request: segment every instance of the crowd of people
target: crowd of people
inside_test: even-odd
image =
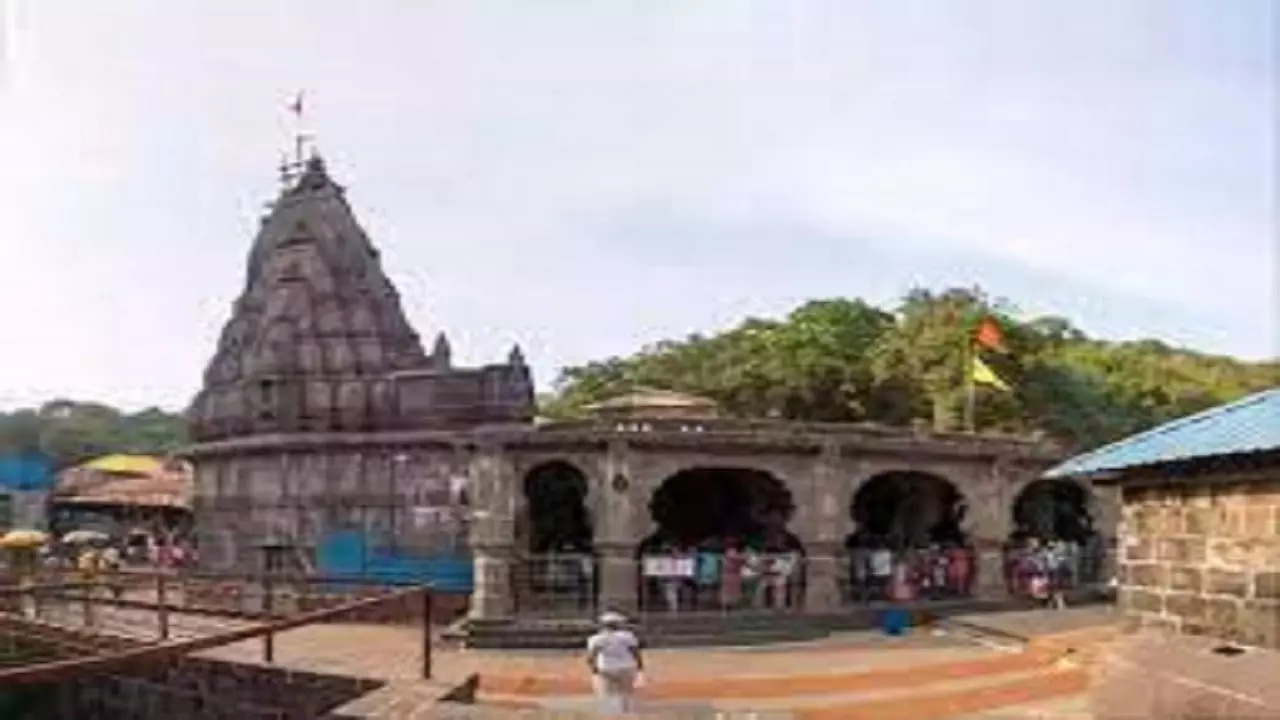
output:
[[[641,556],[642,608],[675,613],[688,610],[788,609],[798,607],[803,584],[803,555],[798,548],[781,540],[773,542],[744,542],[736,537],[720,541],[707,541],[695,547],[674,542],[662,543]]]
[[[855,543],[849,549],[850,601],[859,602],[892,600],[939,599],[970,596],[976,575],[976,558],[972,548],[960,542],[934,543],[925,546],[897,549],[887,540],[874,538],[864,543]]]
[[[1102,553],[1100,536],[1095,533],[1081,540],[1071,541],[1060,538],[1044,538],[1016,534],[1004,548],[1004,570],[1006,589],[1010,594],[1024,596],[1057,607],[1064,606],[1064,592],[1080,585],[1098,582],[1100,578]]]

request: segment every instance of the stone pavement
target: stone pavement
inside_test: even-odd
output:
[[[334,624],[301,627],[276,636],[275,665],[388,681],[386,688],[366,696],[360,716],[388,718],[435,717],[574,717],[591,705],[583,690],[587,675],[580,652],[550,651],[494,651],[434,647],[435,682],[421,682],[421,633],[419,628],[386,625]],[[857,689],[836,676],[908,672],[914,667],[987,663],[1012,654],[953,635],[920,631],[896,638],[873,632],[846,633],[815,641],[751,648],[651,649],[647,654],[649,684],[655,689],[639,710],[654,717],[714,718],[717,711],[748,710],[751,701],[696,701],[678,693],[664,700],[660,688],[728,683],[737,686],[755,677],[778,684],[829,675],[840,688],[796,697],[795,709],[827,699],[835,702],[845,695],[867,705],[877,718],[913,718],[909,711],[918,706],[910,680],[895,680],[901,691],[877,692],[874,686]],[[956,716],[957,720],[1088,720],[1081,697],[1034,702],[1025,688],[1007,696],[1004,708],[965,716],[961,707],[984,707],[962,703],[945,716],[946,703],[935,703],[931,717]],[[438,707],[432,701],[476,672],[489,679],[481,688],[545,688],[539,703],[550,707],[532,715],[514,707]],[[968,622],[991,625],[1010,635],[1050,631],[1070,632],[1106,621],[1096,610],[1083,608],[1062,613],[1009,613],[964,619]],[[98,615],[100,629],[147,639],[155,639],[155,615],[148,611],[105,608]],[[172,638],[193,637],[245,626],[248,622],[175,614],[171,618]],[[252,640],[202,652],[203,657],[253,664],[262,664],[262,640]],[[938,695],[964,693],[966,680],[921,676],[918,691]],[[83,622],[79,606],[51,607],[46,616],[76,628]],[[1017,670],[1007,670],[992,681],[1022,683]],[[805,717],[854,717],[818,710]],[[792,717],[792,713],[757,714],[757,719]],[[994,691],[975,684],[975,694]],[[1028,671],[1027,682],[1038,681],[1035,672]]]
[[[856,633],[812,644],[797,643],[776,649],[653,649],[646,653],[649,680],[656,683],[665,678],[717,677],[730,672],[737,676],[861,671],[992,656],[990,649],[920,634],[897,639],[870,632]],[[275,641],[276,663],[303,669],[382,679],[417,680],[420,667],[421,635],[416,628],[390,626],[333,624],[303,627],[280,634]],[[440,681],[459,681],[476,672],[505,676],[528,675],[578,678],[585,679],[587,675],[581,652],[469,650],[435,648],[433,665]],[[261,642],[255,640],[210,650],[202,654],[212,658],[253,663],[261,662]]]
[[[945,626],[964,627],[996,635],[1025,640],[1040,636],[1067,633],[1084,629],[1115,624],[1118,618],[1114,606],[1107,604],[1091,604],[1068,608],[1061,611],[1039,610],[1024,610],[956,615],[946,619]]]

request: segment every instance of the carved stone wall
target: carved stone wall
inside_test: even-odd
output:
[[[203,564],[212,569],[257,569],[263,561],[262,545],[287,545],[314,564],[314,551],[327,533],[340,530],[361,530],[370,544],[385,547],[393,543],[407,552],[446,554],[466,552],[468,532],[467,508],[462,505],[468,476],[467,455],[455,446],[436,444],[429,447],[402,447],[371,445],[349,449],[331,448],[209,455],[197,461],[195,498],[196,530]]]

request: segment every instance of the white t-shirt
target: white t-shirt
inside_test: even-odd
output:
[[[595,653],[596,671],[607,672],[636,669],[637,665],[633,652],[640,645],[634,634],[627,630],[603,630],[588,638],[587,647],[589,653]]]

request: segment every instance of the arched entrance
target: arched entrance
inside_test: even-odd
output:
[[[680,471],[666,479],[651,498],[649,509],[657,530],[640,544],[640,604],[643,609],[665,611],[771,609],[798,607],[803,589],[804,548],[787,526],[796,508],[787,485],[768,472],[747,468],[723,467],[697,467]]]
[[[855,529],[846,539],[849,561],[848,599],[861,602],[885,599],[891,595],[914,598],[942,598],[970,595],[975,574],[975,554],[963,529],[967,505],[960,490],[947,479],[932,474],[912,471],[893,471],[874,476],[863,483],[855,494],[850,509]]]
[[[1006,551],[1010,575],[1017,575],[1019,564],[1029,564],[1034,559],[1051,568],[1057,582],[1069,586],[1100,582],[1106,543],[1094,526],[1095,521],[1091,512],[1092,496],[1088,488],[1072,480],[1058,479],[1040,479],[1029,484],[1018,494],[1011,509],[1013,525]],[[1010,576],[1009,581],[1012,589],[1017,578]]]
[[[517,564],[518,572],[513,584],[517,611],[524,613],[578,613],[594,610],[597,589],[592,522],[586,506],[588,483],[586,475],[573,464],[563,461],[549,461],[530,470],[523,480],[524,511],[518,522],[517,542],[521,556]]]

